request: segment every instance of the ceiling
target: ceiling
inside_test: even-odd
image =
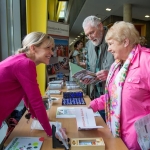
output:
[[[70,14],[73,14],[73,17],[72,15],[68,16],[71,18],[69,23],[70,25],[70,34],[69,43],[70,43],[76,38],[80,35],[81,32],[83,32],[82,25],[83,20],[88,16],[91,15],[95,15],[99,17],[103,21],[109,17],[111,15],[122,16],[123,18],[123,5],[126,4],[131,4],[132,6],[132,18],[146,21],[150,21],[150,18],[145,18],[145,15],[149,15],[150,17],[150,0],[73,0],[72,1],[70,0],[70,5],[71,3],[69,15]],[[107,8],[111,8],[111,11],[109,12],[105,10]],[[69,2],[68,5],[69,7]],[[82,3],[80,2],[82,1]]]

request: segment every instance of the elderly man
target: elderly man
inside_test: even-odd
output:
[[[107,43],[105,43],[105,37],[107,30],[107,28],[103,26],[103,25],[100,20],[100,19],[95,16],[90,16],[86,18],[85,19],[82,25],[86,36],[87,36],[89,40],[88,41],[86,44],[87,52],[87,69],[91,71],[96,73],[96,75],[100,82],[95,85],[91,85],[90,88],[90,98],[93,99],[97,98],[98,97],[103,94],[104,94],[105,90],[105,81],[106,81],[110,66],[114,62],[114,58],[112,54],[111,53],[107,51],[108,45],[107,47]],[[105,119],[104,111],[99,112],[105,121],[104,117]],[[86,84],[88,84],[88,80],[86,80],[82,81]]]

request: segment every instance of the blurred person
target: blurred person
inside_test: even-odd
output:
[[[46,110],[43,103],[42,98],[37,81],[37,77],[36,66],[42,63],[48,65],[51,57],[53,54],[52,50],[54,47],[54,41],[52,37],[51,37],[47,34],[40,32],[32,32],[27,35],[26,36],[22,42],[22,48],[19,49],[17,54],[10,56],[4,60],[0,62],[0,117],[0,127],[2,123],[11,113],[18,105],[22,99],[23,99],[27,108],[27,109],[31,114],[33,118],[37,118],[44,129],[48,136],[52,136],[52,131],[46,111]]]
[[[114,24],[108,31],[105,39],[108,44],[108,51],[114,55],[115,61],[112,65],[109,72],[106,83],[106,87],[105,94],[94,100],[90,102],[89,107],[93,109],[94,112],[101,110],[105,108],[106,114],[106,121],[114,137],[121,137],[124,142],[129,150],[141,150],[140,145],[139,147],[137,136],[134,125],[135,121],[145,116],[150,113],[150,68],[150,49],[143,47],[139,44],[139,34],[133,24],[127,22],[121,21]]]
[[[147,44],[147,41],[145,37],[143,36],[141,36],[140,39],[140,45],[145,47],[150,48]]]
[[[113,55],[109,52],[107,50],[108,46],[106,42],[105,41],[105,36],[107,32],[107,28],[103,26],[103,25],[98,17],[94,16],[88,16],[83,22],[82,27],[83,25],[84,32],[88,39],[89,39],[87,43],[86,42],[87,55],[86,53],[87,59],[86,57],[87,66],[87,70],[89,70],[95,73],[100,82],[95,85],[90,85],[90,98],[93,99],[98,97],[103,94],[104,94],[105,90],[105,82],[111,65],[114,61]],[[105,121],[105,115],[104,110],[102,111],[99,112]],[[83,83],[88,84],[88,80],[84,80]]]
[[[82,67],[85,68],[85,63],[82,62],[83,60],[82,47],[83,49],[83,42],[81,40],[77,41],[74,45],[74,49],[75,48],[72,54],[73,60],[72,62],[75,64],[77,64],[77,65]]]

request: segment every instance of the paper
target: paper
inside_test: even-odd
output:
[[[41,125],[38,120],[33,120],[31,125],[31,129],[42,130],[44,130],[42,126]],[[53,125],[61,127],[61,122],[49,122],[49,123],[52,128],[52,124]]]
[[[34,150],[32,149],[40,150],[41,147],[44,140],[44,138],[42,137],[15,137],[5,149],[6,150]]]
[[[136,121],[134,125],[135,125],[135,127],[137,134],[138,142],[142,150],[149,150],[150,148],[150,114],[148,114],[148,115]]]
[[[78,130],[87,130],[91,129],[104,128],[101,126],[96,126],[96,124],[94,114],[92,109],[89,109],[85,107],[75,107],[74,110],[75,108],[75,112],[77,124]]]
[[[72,77],[76,79],[81,80],[89,79],[89,82],[87,83],[92,84],[96,84],[98,81],[99,83],[99,81],[96,76],[96,74],[90,71],[86,70],[82,70],[80,71],[75,73]]]
[[[75,111],[75,109],[73,108],[77,108],[75,107],[57,107],[56,116],[56,118],[76,118]],[[97,112],[92,114],[94,114],[94,116],[100,116],[99,112]],[[78,108],[84,108],[82,107],[77,107]]]
[[[61,91],[59,90],[48,90],[46,93],[46,95],[51,94],[49,95],[53,94],[51,95],[57,95],[61,94]]]

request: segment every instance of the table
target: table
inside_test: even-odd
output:
[[[62,94],[60,95],[56,95],[54,96],[60,98],[60,100],[54,103],[48,113],[48,116],[50,116],[50,121],[57,121],[62,123],[62,127],[67,129],[66,130],[67,136],[70,138],[76,138],[81,137],[79,138],[90,137],[102,137],[105,143],[106,149],[107,150],[128,150],[124,143],[123,142],[120,138],[114,138],[111,133],[109,129],[101,117],[95,117],[96,123],[98,125],[100,125],[104,127],[105,128],[94,130],[79,131],[77,130],[76,119],[74,118],[59,118],[61,119],[56,118],[56,111],[57,107],[61,106],[61,104]],[[27,124],[27,120],[25,118],[25,113],[20,120],[18,124],[12,132],[6,141],[4,145],[5,146],[7,146],[13,138],[17,136],[30,137],[44,137],[45,139],[43,144],[41,150],[54,150],[52,147],[52,138],[47,136],[45,132],[45,131],[36,130],[32,130],[31,131],[30,126],[32,122],[32,118]],[[90,100],[91,99],[87,96],[84,97],[87,105],[89,104]],[[67,90],[65,89],[61,90],[64,92]],[[61,149],[54,149],[57,150],[63,150]],[[75,106],[70,106],[73,107]]]

